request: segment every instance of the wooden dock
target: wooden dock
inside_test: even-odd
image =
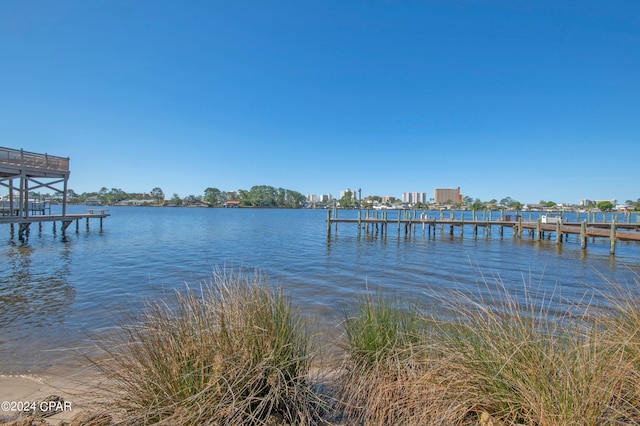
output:
[[[111,215],[104,212],[90,212],[83,214],[49,215],[32,215],[27,218],[22,218],[18,216],[0,216],[0,225],[7,224],[11,225],[11,232],[13,235],[15,225],[18,225],[18,234],[19,238],[23,238],[25,234],[29,232],[31,223],[38,224],[39,231],[42,231],[43,223],[47,223],[51,222],[54,230],[57,230],[56,222],[60,222],[60,228],[63,234],[72,223],[76,222],[75,231],[79,232],[81,219],[85,221],[86,229],[90,229],[90,219],[98,219],[100,231],[103,229],[103,220]]]
[[[485,236],[489,236],[493,228],[498,228],[500,236],[504,235],[505,228],[511,230],[513,238],[521,238],[525,230],[531,238],[544,239],[550,239],[554,235],[556,243],[562,243],[569,234],[579,236],[581,248],[586,249],[589,238],[607,238],[610,242],[610,253],[615,254],[616,241],[640,241],[640,222],[633,223],[613,220],[609,222],[591,222],[587,220],[571,222],[559,220],[555,223],[543,223],[542,218],[534,220],[523,220],[522,216],[515,214],[494,218],[490,215],[479,220],[473,213],[473,219],[464,219],[464,211],[462,217],[456,219],[452,213],[448,219],[441,214],[440,218],[428,217],[424,214],[418,215],[418,211],[404,210],[397,210],[397,217],[389,218],[387,211],[380,212],[358,211],[358,218],[344,218],[332,217],[332,210],[328,210],[327,223],[327,234],[330,238],[332,225],[337,229],[338,223],[349,224],[357,224],[359,237],[361,232],[387,234],[390,226],[397,228],[397,235],[409,235],[416,232],[420,228],[423,234],[435,235],[438,227],[442,235],[447,228],[449,234],[453,236],[455,228],[462,235],[468,227],[474,235],[478,235],[478,230],[483,229]]]
[[[0,212],[0,224],[10,224],[12,235],[15,224],[19,226],[18,234],[21,239],[28,233],[31,223],[37,223],[41,231],[43,223],[52,222],[55,230],[57,221],[61,223],[62,233],[75,221],[78,232],[80,220],[85,219],[88,230],[90,219],[99,219],[101,230],[103,225],[103,219],[109,216],[105,210],[89,209],[83,214],[67,214],[67,184],[70,173],[69,168],[69,158],[60,157],[29,152],[22,150],[0,147],[0,188],[5,187],[8,191],[7,199],[1,201]],[[45,206],[40,206],[36,201],[29,198],[31,192],[43,188],[62,194],[62,214],[56,215],[47,214]]]

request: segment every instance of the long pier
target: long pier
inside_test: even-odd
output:
[[[616,241],[640,241],[640,221],[631,224],[631,214],[627,222],[617,221],[613,215],[610,222],[598,222],[587,219],[580,221],[563,221],[562,217],[553,218],[555,223],[544,223],[542,217],[525,221],[520,214],[502,215],[494,219],[491,214],[481,219],[474,212],[472,219],[465,219],[463,210],[461,217],[456,218],[452,211],[447,219],[441,212],[440,218],[428,217],[425,212],[419,215],[417,211],[407,210],[397,210],[397,217],[390,218],[387,211],[376,212],[366,211],[358,211],[358,218],[344,218],[332,217],[332,210],[328,210],[327,221],[327,236],[330,237],[333,224],[337,232],[338,223],[349,224],[357,224],[359,237],[361,232],[387,234],[389,226],[397,228],[397,234],[401,235],[403,231],[407,236],[421,227],[423,233],[436,235],[436,231],[439,227],[441,235],[447,227],[450,235],[454,235],[454,229],[458,229],[461,236],[467,227],[471,228],[473,233],[477,235],[479,229],[483,229],[486,236],[489,236],[493,227],[498,227],[500,236],[504,235],[504,228],[510,229],[514,238],[521,238],[526,230],[531,238],[550,239],[554,234],[556,243],[562,243],[568,235],[575,235],[579,236],[582,249],[586,249],[588,238],[608,238],[610,243],[610,254],[615,254]]]

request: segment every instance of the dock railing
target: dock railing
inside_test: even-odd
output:
[[[39,154],[25,151],[2,147],[0,147],[0,163],[26,167],[60,171],[69,171],[69,158],[54,156],[46,154]]]

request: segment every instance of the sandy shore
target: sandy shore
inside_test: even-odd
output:
[[[66,372],[62,374],[44,374],[39,376],[27,375],[0,375],[0,424],[12,422],[20,417],[20,409],[26,405],[37,410],[56,410],[55,414],[44,417],[45,424],[56,426],[77,423],[72,420],[90,412],[104,412],[107,408],[96,390],[100,388],[101,384],[96,373],[87,370],[78,372]],[[43,411],[38,411],[39,415]]]

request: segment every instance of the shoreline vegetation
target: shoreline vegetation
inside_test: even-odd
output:
[[[212,187],[207,187],[202,195],[190,195],[183,197],[175,193],[171,197],[157,186],[147,193],[129,193],[119,188],[110,188],[102,187],[99,191],[79,194],[68,188],[66,200],[68,204],[117,206],[214,207],[277,208],[307,208],[382,209],[455,210],[473,210],[544,211],[548,210],[563,211],[591,210],[604,212],[617,211],[640,211],[640,198],[635,200],[629,199],[623,204],[617,204],[617,200],[582,200],[580,205],[565,204],[542,200],[537,203],[523,203],[508,196],[501,199],[483,200],[469,196],[444,201],[433,198],[429,200],[407,202],[392,196],[368,195],[362,197],[361,190],[348,189],[342,192],[339,199],[327,194],[318,197],[310,194],[306,196],[294,190],[266,185],[254,185],[248,190],[225,191]],[[30,192],[32,199],[54,203],[63,203],[62,194],[42,194],[38,192]]]
[[[60,424],[125,425],[158,424],[167,425],[240,424],[263,425],[516,425],[556,426],[565,425],[640,425],[640,278],[625,286],[609,282],[597,299],[587,291],[580,300],[565,300],[559,290],[547,293],[524,281],[517,293],[508,291],[499,278],[489,283],[482,277],[477,295],[454,290],[437,298],[436,310],[369,290],[357,303],[344,307],[342,321],[334,326],[342,332],[331,346],[322,341],[311,320],[295,309],[281,289],[272,287],[261,273],[216,271],[210,281],[175,293],[174,299],[149,301],[139,317],[127,320],[112,334],[99,338],[95,352],[85,356],[99,373],[100,380],[84,384],[102,408],[84,411]],[[32,412],[10,425],[49,424]]]

